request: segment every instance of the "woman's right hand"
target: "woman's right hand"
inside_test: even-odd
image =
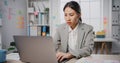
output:
[[[62,57],[67,53],[60,52],[57,52],[56,54],[57,60],[61,62],[62,61]]]
[[[66,59],[70,59],[74,57],[71,53],[69,53],[57,52],[56,54],[57,60],[61,62],[62,61]]]

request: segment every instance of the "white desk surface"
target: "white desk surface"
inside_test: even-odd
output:
[[[96,38],[95,37],[94,42],[116,42],[118,40],[111,38]]]
[[[9,53],[11,54],[7,54],[6,59],[9,60],[19,60],[19,56],[18,53]]]
[[[120,55],[101,55],[99,54],[95,55],[97,54],[92,54],[91,56],[79,59],[76,63],[120,63]]]
[[[109,55],[101,54],[103,55],[99,54],[92,54],[91,56],[79,59],[76,63],[120,63],[120,55]],[[21,63],[23,62],[19,61],[19,57],[18,53],[11,53],[9,54],[8,54],[6,59],[7,59],[8,62],[6,63]]]

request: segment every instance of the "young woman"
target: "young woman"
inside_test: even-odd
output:
[[[93,39],[94,39],[93,27],[84,23],[82,23],[81,15],[81,11],[80,7],[78,3],[74,1],[71,1],[67,3],[66,4],[63,9],[64,13],[64,17],[66,21],[66,23],[61,25],[56,31],[56,33],[54,39],[55,44],[57,52],[56,55],[58,61],[61,62],[65,60],[69,60],[65,63],[70,63],[68,62],[73,63],[71,62],[75,63],[75,61],[79,58],[91,55],[91,54],[93,50],[94,43]]]

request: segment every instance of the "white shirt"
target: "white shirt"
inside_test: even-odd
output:
[[[77,41],[78,35],[78,23],[77,26],[72,30],[69,26],[69,37],[68,44],[70,48],[70,49],[75,50],[76,48]]]

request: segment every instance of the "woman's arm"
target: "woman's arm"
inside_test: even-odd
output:
[[[55,34],[53,38],[54,43],[55,47],[55,50],[58,51],[59,49],[60,44],[61,40],[60,36],[59,29],[57,29]]]

